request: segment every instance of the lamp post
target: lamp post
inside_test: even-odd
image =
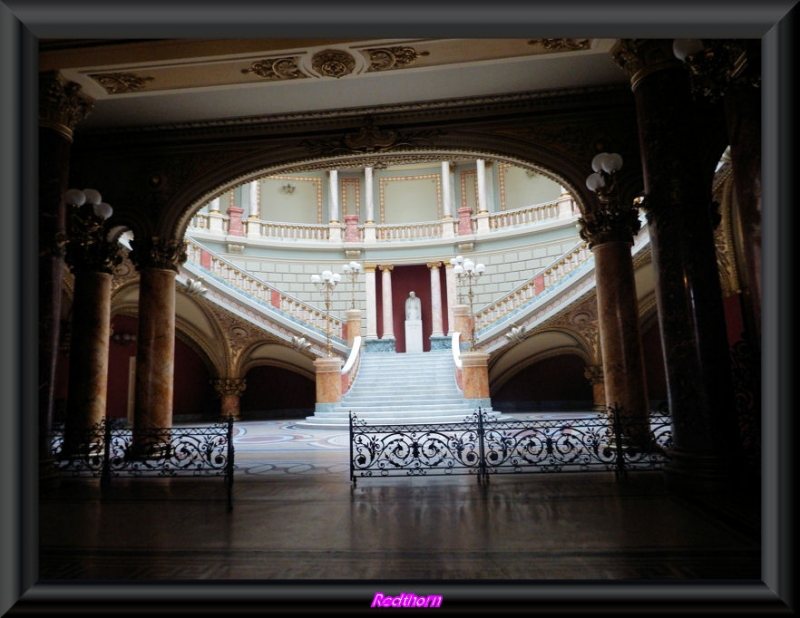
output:
[[[332,357],[331,327],[331,316],[330,312],[331,302],[331,295],[333,290],[339,282],[341,278],[340,274],[325,269],[321,274],[316,274],[312,275],[311,279],[316,288],[324,293],[326,313],[326,357]]]
[[[470,323],[470,337],[469,342],[471,351],[475,351],[475,322],[473,310],[473,301],[474,297],[473,284],[485,271],[485,265],[481,263],[476,263],[472,260],[459,255],[451,260],[458,281],[466,280],[468,288],[468,295]],[[459,289],[459,304],[462,298],[459,287]]]
[[[358,262],[352,261],[343,267],[343,272],[349,276],[351,293],[351,309],[356,309],[355,300],[355,281],[357,276],[363,269],[361,265]]]

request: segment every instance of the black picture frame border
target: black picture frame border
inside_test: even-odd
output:
[[[238,0],[224,3],[145,0],[112,4],[96,0],[59,4],[51,2],[6,0],[0,3],[0,189],[5,223],[0,228],[0,265],[5,291],[2,302],[2,345],[0,453],[0,541],[0,611],[8,615],[145,612],[163,610],[200,614],[316,611],[323,613],[368,611],[369,600],[384,582],[225,582],[48,584],[37,581],[36,349],[36,267],[37,67],[38,39],[51,38],[139,38],[268,36],[271,29],[284,37],[316,37],[370,32],[369,36],[462,37],[534,36],[653,37],[762,38],[764,54],[763,370],[763,570],[761,582],[467,582],[443,582],[432,587],[447,600],[441,611],[472,613],[502,610],[541,614],[631,612],[676,613],[794,613],[793,500],[794,380],[792,273],[794,217],[794,191],[791,181],[794,161],[794,53],[797,18],[796,2],[675,2],[661,4],[612,2],[597,5],[565,0],[558,2],[495,2],[476,7],[443,2],[409,2],[377,8],[363,3],[294,7]],[[411,591],[431,588],[431,582],[403,582]]]

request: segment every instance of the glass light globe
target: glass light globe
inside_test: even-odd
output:
[[[622,166],[623,161],[621,155],[616,153],[607,154],[602,161],[602,168],[605,172],[610,174],[619,170]]]
[[[700,52],[704,49],[702,40],[698,39],[675,39],[673,43],[673,53],[679,60],[684,61],[688,57]]]
[[[331,281],[334,283],[338,283],[341,279],[341,275],[338,273],[333,273],[331,277]]]
[[[64,194],[64,200],[67,204],[76,206],[80,206],[84,204],[86,200],[86,196],[82,191],[75,189],[68,189]]]
[[[468,272],[471,272],[474,268],[474,262],[468,259],[464,261],[463,266],[464,270]]]
[[[333,273],[329,270],[326,270],[322,272],[321,276],[323,281],[330,281],[332,277]]]
[[[319,283],[321,282],[321,278],[320,275],[316,274],[315,274],[311,276],[311,279],[312,283]]]
[[[479,274],[483,273],[485,269],[485,265],[481,263],[478,263],[475,267],[475,272]]]
[[[457,275],[459,275],[463,273],[464,272],[464,268],[460,264],[456,264],[456,265],[454,268],[454,273]]]
[[[586,185],[591,191],[595,192],[596,190],[605,186],[605,181],[599,173],[595,172],[588,177],[586,181]]]
[[[87,188],[83,190],[85,197],[87,202],[91,204],[101,204],[102,200],[101,194],[96,190]]]
[[[95,215],[104,219],[108,219],[113,213],[113,208],[108,204],[102,201],[101,203],[93,205],[93,210]]]

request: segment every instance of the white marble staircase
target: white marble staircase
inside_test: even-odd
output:
[[[452,352],[448,349],[418,353],[366,353],[362,355],[358,373],[350,389],[338,404],[317,405],[314,415],[297,424],[306,426],[348,428],[350,412],[369,423],[378,424],[461,422],[477,410],[474,400],[465,400],[456,382]],[[494,415],[490,406],[480,406],[485,411]]]

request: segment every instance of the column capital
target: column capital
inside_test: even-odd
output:
[[[659,71],[666,69],[682,69],[682,64],[675,56],[673,50],[673,39],[621,39],[611,48],[611,53],[614,60],[625,72],[631,82],[631,87],[635,90],[640,81],[645,77]]]
[[[374,273],[377,267],[377,265],[371,264],[365,264],[363,267],[365,273],[369,272],[370,273]]]
[[[393,265],[378,265],[378,267],[382,272],[391,271],[393,270]]]
[[[83,93],[80,85],[66,80],[56,71],[47,71],[39,74],[39,126],[52,128],[60,133],[71,142],[73,138],[73,131],[76,125],[90,114],[95,106],[92,99]]]
[[[434,261],[436,262],[431,262],[427,263],[427,267],[432,270],[440,268],[442,266],[443,262],[439,261]]]
[[[246,378],[218,378],[209,380],[209,382],[218,394],[220,396],[241,396],[246,389]]]
[[[588,380],[591,385],[600,384],[604,383],[604,373],[602,365],[586,365],[584,373],[584,377]]]
[[[177,272],[179,266],[185,262],[187,258],[185,241],[174,239],[154,238],[141,240],[135,239],[131,241],[132,248],[129,257],[138,270],[153,268],[160,269],[168,269]]]
[[[619,242],[632,243],[634,235],[641,229],[641,223],[638,216],[638,208],[634,206],[624,206],[617,201],[606,203],[599,200],[595,207],[590,207],[578,221],[580,228],[580,237],[587,242],[590,248],[609,242]]]

